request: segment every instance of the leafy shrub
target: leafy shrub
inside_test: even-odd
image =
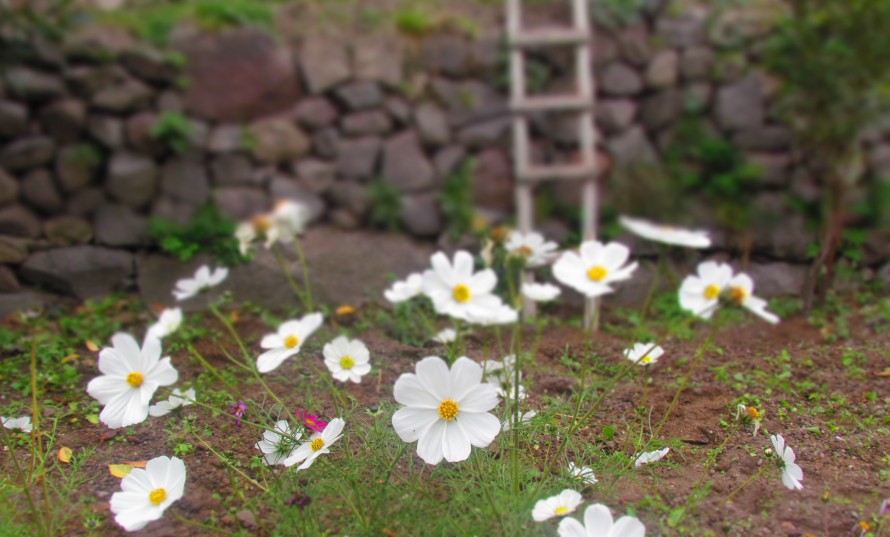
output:
[[[474,161],[468,160],[447,177],[441,191],[441,207],[446,219],[446,225],[452,237],[456,239],[469,232],[472,227],[474,214],[473,207]]]
[[[402,205],[402,196],[400,191],[394,186],[382,179],[378,179],[371,184],[368,193],[371,204],[371,208],[370,221],[372,225],[390,230],[395,230],[399,229],[400,225]]]
[[[169,218],[152,218],[149,223],[150,235],[157,241],[161,248],[183,260],[191,259],[201,252],[208,252],[221,264],[231,266],[247,260],[239,253],[238,243],[233,234],[237,225],[236,222],[221,215],[217,206],[212,203],[207,203],[199,211],[197,215],[190,223],[183,224]]]
[[[170,112],[166,112],[159,117],[151,127],[150,134],[152,138],[163,142],[176,152],[181,154],[186,152],[191,147],[195,132],[195,127],[189,119],[181,114]]]

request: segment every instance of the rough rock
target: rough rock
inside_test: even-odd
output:
[[[211,129],[208,135],[207,144],[207,148],[210,152],[215,154],[236,152],[244,148],[244,132],[241,126],[233,124],[220,124]]]
[[[437,74],[441,74],[457,78],[465,77],[470,71],[470,54],[471,50],[466,40],[459,36],[447,34],[435,34],[427,37],[423,40],[421,51],[421,60],[425,70]]]
[[[108,149],[119,149],[123,147],[125,139],[123,121],[115,117],[104,115],[93,115],[89,117],[87,127],[90,135]]]
[[[153,202],[151,210],[151,216],[154,217],[168,219],[184,225],[192,221],[198,213],[199,207],[191,203],[167,196],[161,196]]]
[[[360,219],[366,215],[370,206],[370,199],[368,193],[368,187],[362,184],[352,181],[343,181],[337,184],[337,188],[330,190],[329,197],[336,206],[345,208],[352,214]]]
[[[144,46],[139,46],[124,50],[120,56],[120,61],[124,68],[132,75],[145,81],[164,84],[175,82],[179,74],[179,70],[171,60],[170,55],[156,49]]]
[[[713,87],[710,83],[704,82],[696,82],[690,84],[683,89],[685,106],[687,111],[696,112],[702,112],[708,109],[711,104],[714,91]]]
[[[637,112],[637,106],[635,101],[630,99],[603,99],[598,102],[595,108],[596,124],[604,129],[606,133],[611,134],[617,133],[623,131],[632,124]]]
[[[419,194],[403,196],[400,218],[402,223],[407,231],[416,236],[425,237],[435,237],[442,231],[444,223],[439,201],[438,191]]]
[[[27,241],[19,238],[8,236],[0,236],[0,263],[5,264],[18,264],[24,261],[28,255],[28,250]]]
[[[427,101],[418,105],[414,111],[414,117],[421,139],[424,144],[435,145],[443,145],[448,143],[450,139],[450,131],[446,114],[440,107],[433,103]]]
[[[133,274],[133,257],[129,252],[88,245],[82,245],[32,253],[21,267],[20,276],[27,282],[45,287],[62,293],[74,295],[80,299],[96,298],[126,287]]]
[[[185,104],[183,96],[179,93],[171,90],[167,90],[160,93],[157,100],[157,108],[159,113],[174,113],[181,114],[185,112]]]
[[[264,163],[275,164],[298,160],[309,152],[311,145],[311,140],[291,121],[284,117],[277,117],[254,122],[249,128],[253,141],[251,149],[252,153],[257,160]]]
[[[19,182],[0,167],[0,205],[5,205],[17,199],[19,192]]]
[[[257,184],[251,163],[247,156],[238,154],[225,154],[214,158],[210,164],[210,171],[214,186],[244,186]]]
[[[51,138],[44,136],[33,136],[35,137],[22,138],[12,142],[0,151],[0,166],[12,172],[24,170],[49,163],[54,158],[56,150],[56,144]]]
[[[457,141],[464,145],[474,148],[483,148],[498,144],[507,138],[512,121],[509,117],[498,117],[463,127],[457,134]]]
[[[676,18],[660,17],[656,24],[656,35],[669,45],[678,48],[685,48],[701,44],[705,42],[706,38],[705,28],[702,22],[693,17]]]
[[[383,102],[383,91],[378,83],[371,81],[357,81],[337,88],[334,93],[338,100],[350,111],[364,110],[380,106]]]
[[[623,166],[633,164],[637,162],[655,162],[657,159],[657,154],[651,143],[646,135],[645,130],[638,125],[611,139],[607,142],[606,146],[614,161],[616,166]]]
[[[16,204],[0,208],[0,234],[19,237],[36,238],[40,236],[41,230],[41,223],[38,217],[29,209],[22,205]]]
[[[490,85],[480,81],[473,80],[457,83],[438,78],[432,81],[430,88],[434,96],[448,109],[449,121],[452,127],[459,127],[501,116],[508,115],[508,106],[506,100]]]
[[[646,98],[643,102],[641,113],[643,124],[651,131],[659,130],[673,123],[681,116],[683,109],[683,97],[679,88],[672,87],[654,94]]]
[[[441,149],[436,153],[433,159],[433,164],[438,178],[442,179],[447,177],[463,163],[466,156],[466,150],[461,146],[457,145],[453,145]]]
[[[768,153],[761,152],[757,153],[751,153],[747,155],[748,162],[761,168],[762,170],[761,179],[764,184],[779,186],[790,183],[790,174],[791,156],[787,153]]]
[[[734,144],[740,148],[745,150],[760,151],[779,151],[789,149],[793,140],[793,136],[792,131],[788,127],[780,125],[767,125],[743,130],[735,134],[732,139]]]
[[[5,294],[11,293],[19,290],[21,287],[12,269],[4,265],[0,265],[0,293]]]
[[[303,44],[300,56],[300,60],[305,81],[311,93],[316,94],[322,93],[349,79],[351,74],[350,63],[347,48],[343,40],[326,37],[310,37]]]
[[[680,63],[680,70],[684,79],[691,80],[698,80],[707,79],[711,74],[715,59],[715,54],[711,48],[704,46],[696,46],[684,50],[682,56]]]
[[[514,191],[512,165],[509,157],[503,149],[497,148],[491,148],[483,151],[476,158],[475,171],[474,169],[475,180],[473,184],[473,198],[474,206],[502,212],[509,212],[513,209]]]
[[[331,125],[336,122],[338,115],[337,108],[327,99],[323,97],[311,97],[302,100],[297,106],[295,110],[295,115],[296,119],[301,126],[308,129],[320,129]]]
[[[11,95],[27,102],[43,102],[58,98],[64,95],[65,91],[64,81],[56,75],[20,66],[6,69],[3,80],[8,91]]]
[[[148,223],[147,219],[126,205],[109,203],[98,207],[93,216],[93,222],[95,230],[96,242],[103,245],[125,247],[144,245],[149,242]]]
[[[237,186],[214,189],[212,196],[215,203],[219,208],[222,215],[237,220],[246,220],[258,214],[267,212],[271,207],[269,197],[264,190],[259,188]]]
[[[633,65],[642,67],[646,65],[650,58],[651,54],[651,50],[649,44],[649,34],[645,24],[638,24],[622,29],[617,38],[618,43],[621,53],[625,60]]]
[[[403,79],[403,48],[397,39],[383,36],[365,36],[356,38],[353,45],[353,49],[355,69],[355,77],[360,80],[368,80],[381,82],[393,87],[397,86]]]
[[[43,228],[44,234],[53,246],[71,246],[89,243],[93,237],[93,231],[92,227],[88,221],[82,218],[74,216],[60,216],[45,222]]]
[[[341,140],[338,145],[337,156],[337,167],[344,179],[359,180],[366,180],[371,178],[374,174],[383,143],[378,137],[367,137],[353,140]]]
[[[763,124],[765,113],[764,102],[759,79],[755,76],[750,76],[738,82],[723,86],[718,90],[716,98],[716,117],[721,128],[732,131],[756,128]]]
[[[101,89],[109,86],[113,84],[118,80],[122,78],[123,74],[118,66],[113,64],[98,66],[86,66],[80,65],[69,67],[65,72],[65,77],[68,85],[76,96],[85,99],[89,99]]]
[[[74,216],[90,216],[106,199],[105,192],[101,188],[95,187],[89,187],[75,193],[68,198],[65,209],[65,213]]]
[[[335,165],[329,162],[309,158],[301,160],[293,166],[293,170],[298,178],[298,182],[311,191],[319,194],[327,191],[333,187],[337,178],[338,171]],[[337,184],[337,188],[341,188],[342,185]]]
[[[130,152],[120,152],[113,155],[109,163],[108,174],[105,185],[108,192],[111,196],[135,208],[141,208],[148,204],[155,196],[158,186],[158,170],[153,160],[145,156]]]
[[[338,130],[334,128],[327,128],[315,132],[312,137],[312,144],[315,152],[319,157],[332,159],[337,157],[340,149],[340,138]]]
[[[807,272],[807,266],[780,262],[772,263],[752,263],[746,272],[750,275],[756,283],[756,292],[758,296],[767,297],[797,295],[801,293]]]
[[[150,104],[154,95],[150,87],[136,79],[127,79],[115,85],[104,88],[94,95],[91,103],[94,108],[101,111],[113,113],[125,113],[144,108]]]
[[[360,136],[383,135],[389,133],[393,127],[392,121],[388,115],[382,110],[367,110],[350,114],[344,117],[342,121],[342,132],[348,136]]]
[[[28,123],[28,108],[22,104],[14,101],[4,100],[0,100],[0,138],[11,138],[22,135],[27,131]]]
[[[44,107],[39,114],[40,120],[46,132],[55,140],[63,143],[77,141],[86,123],[86,106],[82,101],[72,98],[67,98],[56,101]]]
[[[631,67],[623,63],[616,62],[610,64],[605,68],[600,77],[601,90],[607,95],[616,96],[630,96],[638,94],[643,88],[643,81],[638,72]]]
[[[657,89],[664,88],[675,85],[679,77],[679,61],[680,57],[676,50],[672,49],[660,50],[654,57],[653,57],[648,66],[645,73],[645,82],[649,87]]]
[[[406,127],[411,121],[413,115],[411,107],[403,98],[395,96],[391,96],[386,98],[384,103],[384,107],[392,118],[399,124]]]
[[[22,180],[20,193],[22,198],[28,205],[44,214],[54,214],[60,211],[65,203],[53,179],[51,172],[45,169],[36,169],[29,172]]]
[[[425,155],[414,132],[409,131],[395,136],[386,141],[383,152],[383,165],[382,178],[402,192],[415,192],[430,188],[434,185],[435,173],[429,161]]]
[[[198,159],[187,157],[183,157],[166,162],[161,170],[160,189],[163,194],[178,201],[198,206],[207,201],[210,196],[210,184],[207,172],[202,162]]]

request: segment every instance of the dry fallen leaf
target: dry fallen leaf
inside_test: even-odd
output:
[[[145,468],[147,464],[147,461],[124,461],[123,465],[124,464],[137,468]]]
[[[97,344],[90,340],[85,341],[86,348],[92,352],[96,352],[100,350]]]
[[[110,472],[112,476],[119,478],[123,478],[131,472],[134,467],[128,464],[110,464],[108,467]]]
[[[70,463],[73,453],[71,449],[67,447],[61,447],[58,454],[58,460],[66,464]]]

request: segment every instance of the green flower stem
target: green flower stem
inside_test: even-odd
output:
[[[278,244],[274,244],[271,249],[276,258],[277,261],[289,284],[297,298],[306,311],[311,311],[306,295],[294,278],[291,272],[289,265]]]
[[[519,318],[514,325],[513,334],[514,367],[513,392],[513,404],[509,418],[512,424],[511,428],[513,449],[512,459],[514,488],[515,492],[519,494],[520,488],[520,462],[519,435],[520,409],[519,405],[520,401],[521,361],[522,353],[522,331],[523,315],[520,309]]]
[[[307,259],[301,243],[299,239],[295,237],[294,242],[298,257],[302,273],[303,285],[306,300],[304,301],[304,305],[309,312],[314,311],[314,303],[309,274],[309,269]]]
[[[233,385],[227,381],[215,367],[211,365],[195,347],[190,343],[188,343],[188,348],[190,352],[202,365],[202,366],[221,382],[229,389],[231,393],[237,393],[240,399],[245,400],[246,398],[239,387]]]
[[[244,472],[238,468],[228,463],[224,457],[210,446],[205,440],[195,433],[194,432],[190,433],[207,449],[217,456],[221,461],[225,462],[227,467],[230,468],[236,472],[249,482],[264,492],[269,492],[268,488],[259,483]]]
[[[695,491],[706,477],[709,471],[716,462],[728,443],[734,436],[741,427],[741,423],[737,421],[733,426],[722,442],[710,455],[705,466],[704,471],[699,479],[690,487],[690,491]]]
[[[742,490],[759,478],[763,475],[770,466],[770,465],[767,461],[757,473],[753,475],[741,485],[734,490],[728,495],[724,501],[725,504],[731,503],[732,499]]]
[[[663,246],[659,246],[658,260],[655,269],[652,282],[640,314],[640,326],[644,325],[646,319],[650,310],[659,285],[662,273],[666,268],[665,262],[664,260],[666,251]]]
[[[0,426],[0,430],[4,437],[4,445],[9,449],[9,458],[13,463],[15,471],[22,483],[22,489],[25,494],[28,505],[29,514],[32,516],[32,522],[36,525],[38,530],[37,534],[42,535],[44,531],[40,524],[45,520],[49,525],[49,519],[44,516],[46,512],[40,512],[36,507],[34,499],[31,493],[30,481],[31,481],[30,475],[26,475],[19,462],[13,439],[11,433],[4,427]]]

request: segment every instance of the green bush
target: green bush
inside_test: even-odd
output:
[[[191,121],[180,113],[166,112],[159,117],[151,127],[150,132],[150,136],[154,139],[161,141],[176,152],[181,154],[186,152],[191,147],[195,134],[195,128]]]
[[[441,207],[446,219],[446,226],[453,239],[457,239],[471,231],[474,217],[473,204],[473,191],[475,162],[468,160],[448,176],[444,183],[441,193]]]
[[[374,226],[390,230],[397,230],[400,228],[402,204],[402,196],[400,191],[394,186],[382,179],[378,179],[370,185],[368,193],[371,204],[370,222]]]
[[[150,234],[158,243],[161,248],[183,260],[191,259],[201,252],[208,252],[220,263],[227,266],[232,266],[248,260],[240,254],[237,241],[234,237],[236,222],[221,215],[217,206],[212,203],[207,203],[199,211],[195,218],[186,225],[171,219],[163,218],[152,218],[149,223]]]

